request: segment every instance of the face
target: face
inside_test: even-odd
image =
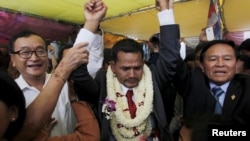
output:
[[[191,136],[192,134],[190,130],[184,126],[181,127],[183,128],[181,128],[178,141],[191,141]]]
[[[117,56],[118,56],[118,59],[116,63],[112,62],[111,64],[111,68],[114,73],[115,73],[117,78],[119,82],[128,88],[133,88],[137,86],[139,82],[142,78],[143,71],[143,67],[144,63],[142,57],[140,53],[127,53],[120,51]]]
[[[33,53],[31,57],[27,59],[24,59],[19,56],[19,54],[15,54],[11,55],[11,58],[13,62],[13,66],[17,68],[18,71],[22,74],[25,79],[32,77],[33,78],[43,78],[45,77],[45,73],[47,69],[49,61],[48,62],[48,57],[47,55],[42,57],[38,56],[34,53]],[[28,37],[22,37],[17,39],[14,44],[14,51],[26,50],[30,50],[33,51],[40,48],[45,49],[46,49],[45,43],[42,38],[36,35],[32,35]]]
[[[216,44],[212,46],[206,51],[206,52],[204,56],[204,62],[200,64],[203,71],[210,81],[216,84],[222,84],[231,80],[234,76],[236,72],[236,65],[237,61],[234,50],[233,49],[231,46],[224,44]]]
[[[17,109],[13,107],[12,108],[8,108],[5,103],[0,100],[0,122],[1,120],[0,126],[1,124],[0,129],[0,141],[8,127],[10,122],[15,120],[17,117]]]

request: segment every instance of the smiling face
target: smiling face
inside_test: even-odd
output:
[[[203,71],[210,81],[216,84],[222,84],[229,81],[234,77],[236,70],[237,59],[235,53],[234,49],[230,46],[226,44],[219,43],[212,46],[205,52],[204,56],[204,60],[201,64],[202,71]]]
[[[13,62],[13,66],[17,68],[18,71],[22,74],[24,78],[33,77],[33,78],[44,77],[48,66],[48,57],[47,55],[42,57],[37,56],[34,52],[31,57],[27,59],[25,59],[21,58],[18,54],[13,54],[12,53],[11,58]],[[27,37],[23,37],[17,38],[17,39],[14,44],[14,52],[22,50],[29,50],[33,51],[40,48],[42,49],[46,49],[45,43],[43,39],[39,36],[35,35],[31,35]]]
[[[121,51],[117,53],[118,60],[114,63],[113,61],[111,64],[111,68],[114,73],[115,73],[117,78],[119,82],[128,88],[133,88],[137,86],[138,86],[139,82],[142,78],[143,71],[143,67],[144,63],[140,52],[132,53],[126,53]]]

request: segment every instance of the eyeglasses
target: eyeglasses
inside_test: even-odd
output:
[[[47,55],[47,50],[42,48],[39,48],[33,51],[29,50],[21,50],[14,52],[11,53],[14,54],[19,54],[20,57],[24,59],[28,59],[33,55],[31,54],[35,53],[35,55],[39,57],[43,57]]]

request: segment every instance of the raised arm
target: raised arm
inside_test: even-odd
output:
[[[87,69],[87,65],[83,65],[71,74],[71,79],[74,80],[74,87],[76,92],[81,100],[87,101],[93,104],[96,104],[98,97],[99,91],[97,83],[94,80],[90,75]],[[101,21],[105,15],[107,10],[107,8],[105,4],[100,0],[93,0],[95,1],[91,1],[85,5],[84,16],[86,21],[83,28],[81,30],[77,36],[77,38],[75,42],[83,42],[83,38],[82,33],[88,31],[92,34],[96,31]],[[93,62],[89,62],[89,63],[93,63],[92,65],[96,65]],[[91,44],[93,42],[89,41],[90,45]],[[91,50],[92,49],[88,50],[91,51]],[[101,49],[103,48],[98,48]],[[94,70],[97,71],[99,70]]]
[[[158,4],[159,5],[155,7],[161,12],[158,13],[158,17],[160,25],[160,40],[159,53],[159,57],[156,63],[156,68],[154,72],[154,75],[158,85],[161,91],[164,87],[164,84],[172,80],[175,74],[175,70],[174,69],[176,64],[177,58],[177,56],[181,56],[179,54],[180,43],[179,42],[179,26],[175,23],[173,5],[173,0],[157,0]]]
[[[188,81],[189,73],[190,72],[187,66],[183,60],[180,55],[180,35],[179,28],[178,24],[175,24],[174,15],[174,9],[173,0],[158,0],[158,1],[161,5],[157,8],[162,10],[158,14],[158,16],[160,24],[160,35],[161,39],[160,44],[160,50],[159,52],[162,59],[158,62],[158,66],[160,66],[160,68],[164,69],[166,73],[159,74],[163,77],[161,78],[166,78],[170,80],[174,85],[177,90],[178,90],[179,94],[183,95],[187,90],[189,82],[186,81]],[[158,87],[163,88],[163,84]]]

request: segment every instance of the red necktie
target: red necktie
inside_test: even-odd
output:
[[[131,118],[134,119],[136,115],[136,106],[133,100],[132,101],[133,91],[132,90],[128,90],[126,94],[127,99],[130,112]]]

